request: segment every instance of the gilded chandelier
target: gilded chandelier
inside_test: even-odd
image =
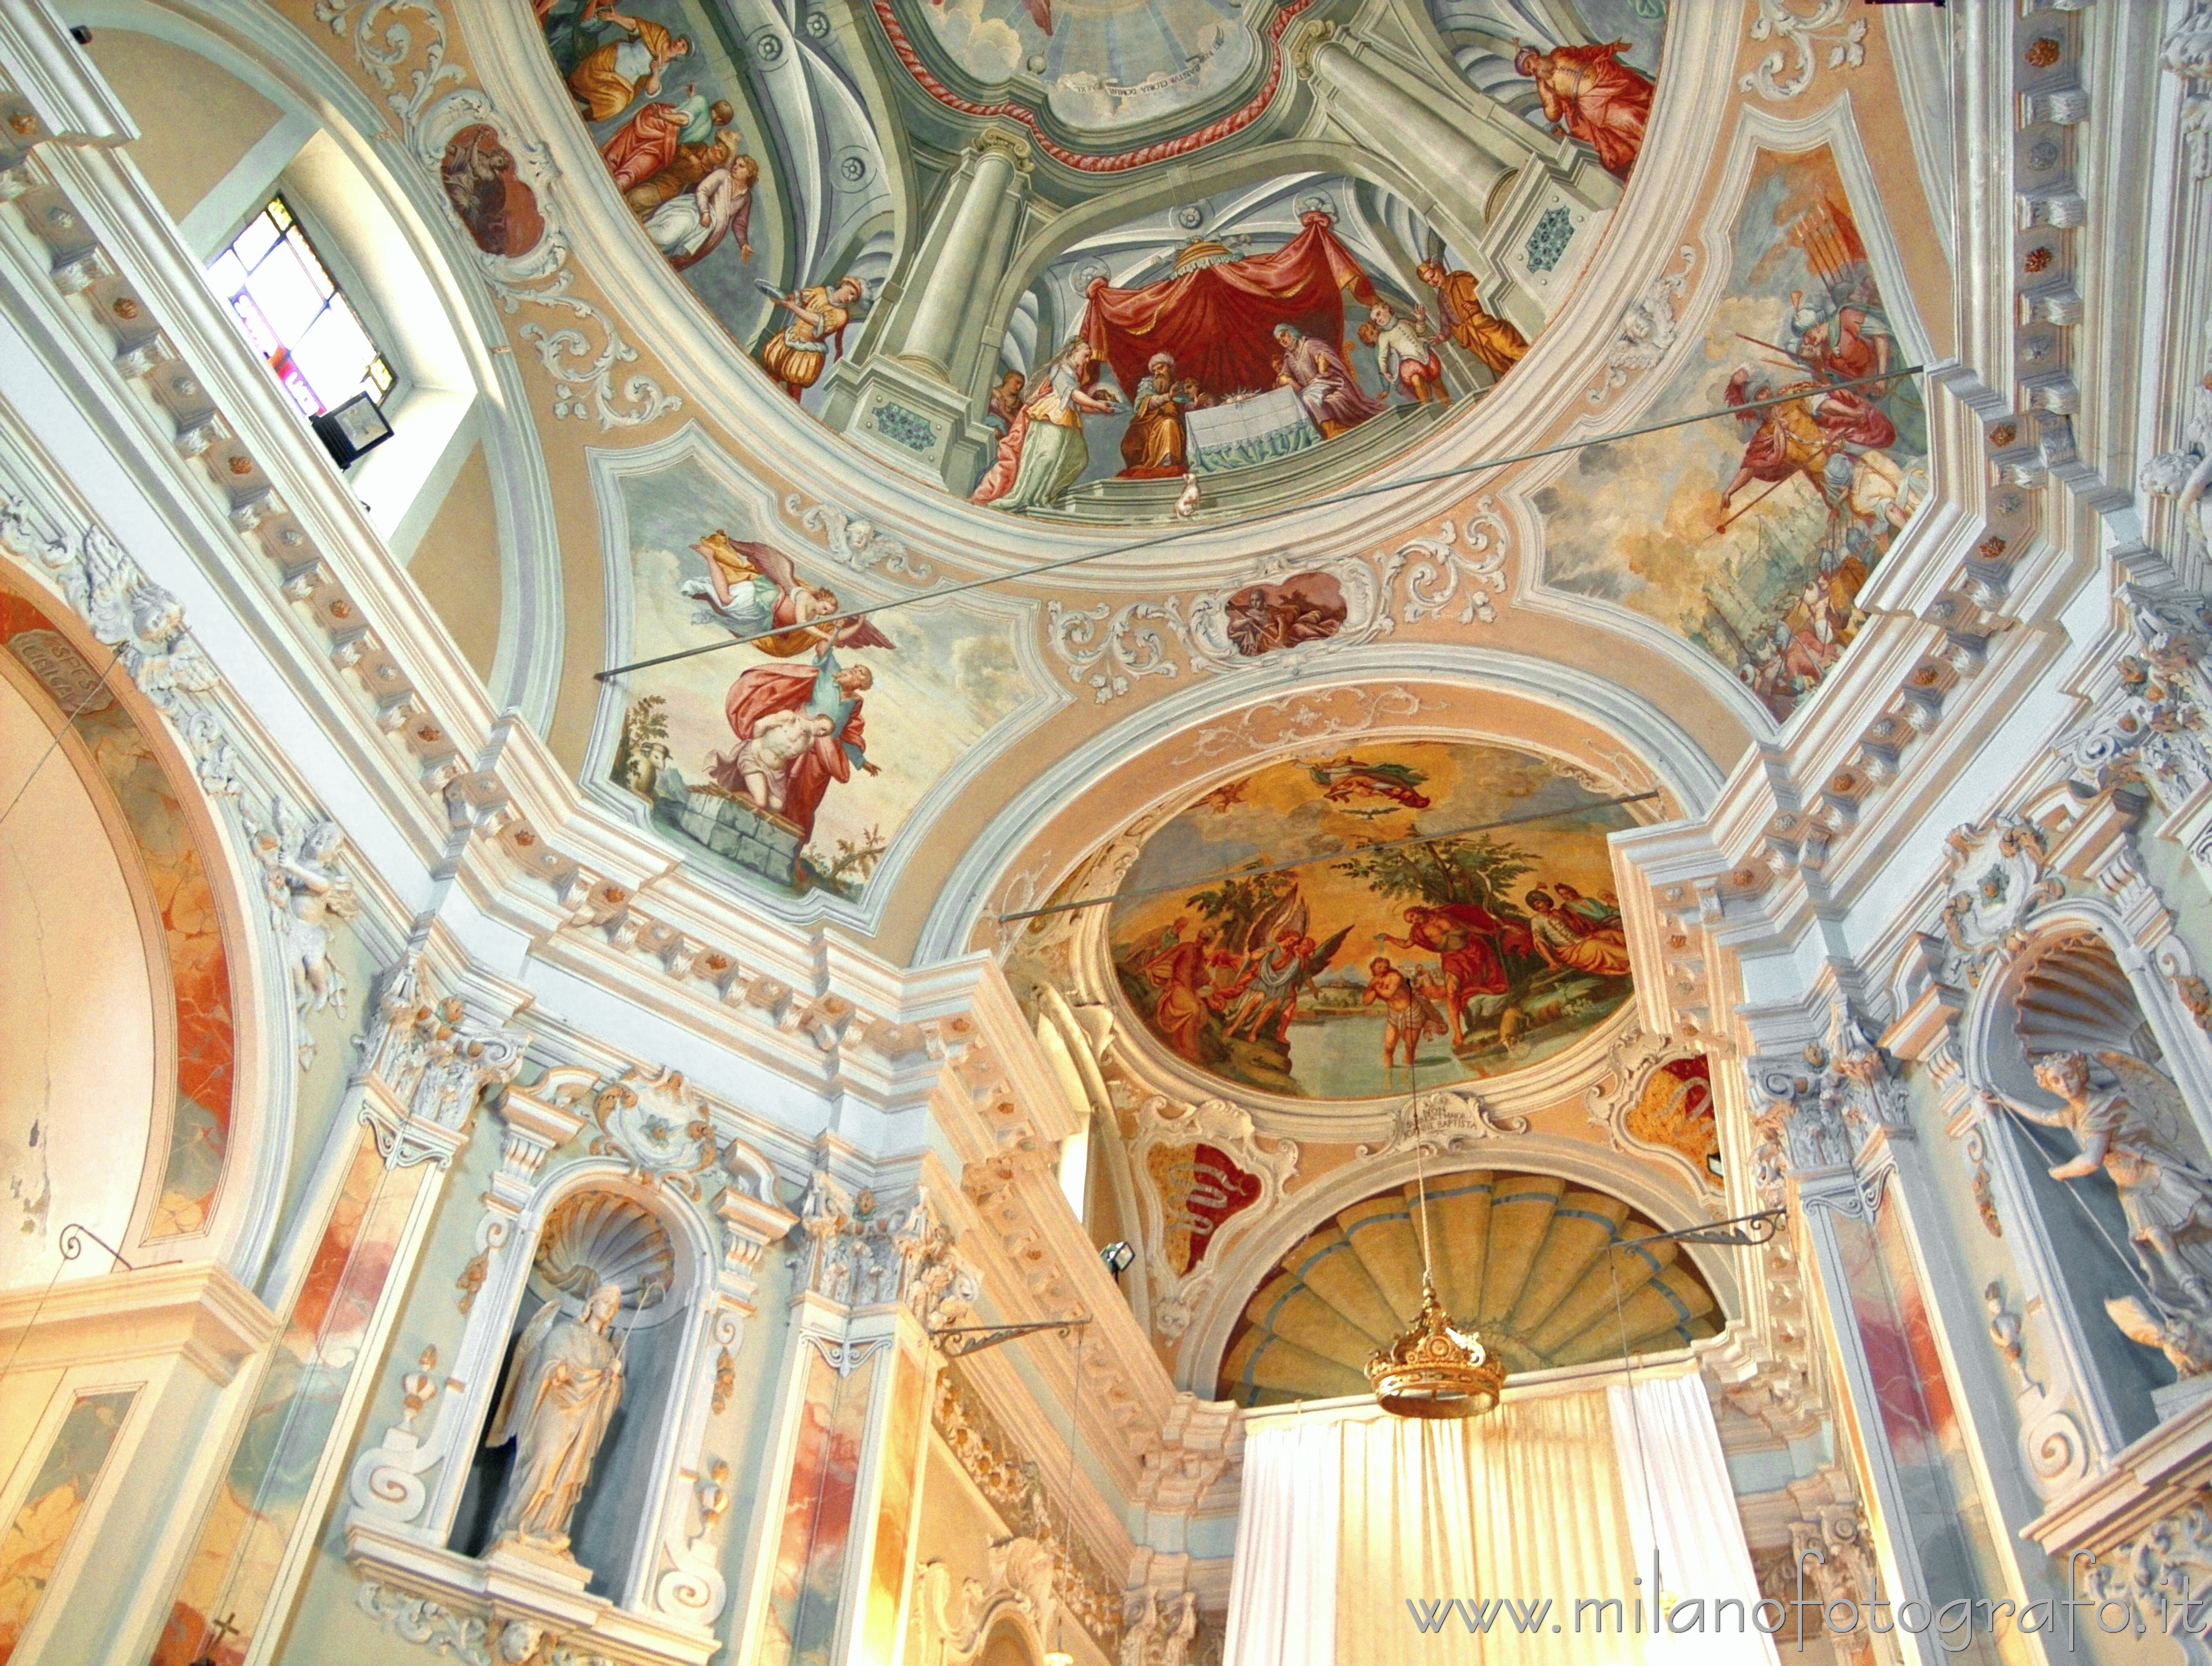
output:
[[[1425,1268],[1422,1304],[1413,1324],[1386,1349],[1373,1353],[1365,1371],[1378,1405],[1395,1416],[1455,1420],[1485,1414],[1496,1408],[1506,1376],[1503,1365],[1487,1355],[1478,1335],[1453,1329]]]
[[[1378,1406],[1392,1415],[1423,1419],[1462,1419],[1487,1414],[1498,1404],[1505,1377],[1504,1365],[1490,1357],[1476,1333],[1455,1330],[1435,1289],[1418,1099],[1407,1106],[1415,1153],[1421,1230],[1423,1300],[1413,1324],[1387,1348],[1372,1353],[1365,1371]]]

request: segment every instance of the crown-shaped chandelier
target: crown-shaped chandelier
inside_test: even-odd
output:
[[[1389,1347],[1372,1354],[1365,1371],[1378,1406],[1395,1416],[1430,1419],[1463,1419],[1486,1414],[1498,1406],[1506,1375],[1503,1364],[1489,1357],[1477,1334],[1455,1329],[1435,1289],[1419,1101],[1408,1100],[1407,1112],[1414,1144],[1420,1213],[1423,1266],[1423,1301],[1413,1323]]]

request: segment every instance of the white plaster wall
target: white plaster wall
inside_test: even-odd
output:
[[[155,994],[135,902],[106,824],[81,778],[23,695],[0,678],[0,804],[24,789],[0,826],[0,1288],[46,1282],[62,1262],[56,1241],[62,1227],[73,1220],[119,1245],[127,1229],[152,1128],[157,1049]],[[94,1248],[69,1268],[70,1277],[106,1273],[108,1261]]]

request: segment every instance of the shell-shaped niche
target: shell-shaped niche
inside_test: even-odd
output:
[[[2078,1051],[2092,1055],[2114,1049],[2154,1061],[2161,1056],[2126,975],[2108,945],[2094,933],[2079,933],[2038,945],[2021,976],[2014,1026],[2031,1061],[2057,1051]]]
[[[583,1190],[562,1198],[548,1215],[533,1260],[533,1274],[543,1287],[581,1303],[598,1285],[612,1283],[622,1288],[624,1308],[635,1311],[660,1307],[673,1289],[676,1253],[665,1228],[650,1208],[629,1196],[609,1191]]]
[[[1711,1289],[1677,1243],[1612,1247],[1657,1231],[1622,1201],[1551,1176],[1486,1170],[1456,1173],[1429,1182],[1427,1213],[1438,1292],[1458,1329],[1476,1329],[1489,1352],[1515,1373],[1668,1350],[1717,1333],[1725,1318]],[[1249,1406],[1367,1393],[1366,1361],[1409,1324],[1420,1306],[1422,1261],[1417,1186],[1410,1183],[1344,1208],[1283,1257],[1279,1271],[1253,1295],[1227,1349],[1218,1377],[1218,1395]]]

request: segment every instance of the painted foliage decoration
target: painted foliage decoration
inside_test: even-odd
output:
[[[857,899],[904,821],[995,724],[1023,705],[1032,685],[1018,668],[1010,622],[970,608],[905,607],[881,629],[866,619],[813,623],[872,599],[872,587],[829,550],[809,549],[782,530],[766,501],[729,488],[695,459],[623,477],[616,488],[627,533],[626,659],[642,660],[723,641],[726,648],[625,675],[620,727],[605,772],[610,782],[646,803],[655,825],[733,873],[788,894],[819,889]]]
[[[1620,604],[1652,618],[1717,660],[1779,721],[1830,672],[1865,620],[1858,595],[1929,491],[1926,411],[1913,379],[1864,381],[1908,362],[1831,151],[1758,155],[1733,230],[1734,258],[1726,290],[1672,376],[1651,398],[1653,411],[1695,410],[1795,395],[1724,422],[1702,423],[1581,451],[1534,500],[1545,521],[1546,581],[1573,593]]]
[[[1422,740],[1382,742],[1279,760],[1216,787],[1150,836],[1126,880],[1126,890],[1172,889],[1117,905],[1109,928],[1119,988],[1155,1040],[1182,1062],[1231,1084],[1286,1096],[1356,1099],[1505,1073],[1553,1055],[1618,1008],[1630,994],[1627,949],[1611,884],[1606,833],[1630,824],[1626,812],[1559,764],[1502,745]],[[1548,811],[1551,818],[1524,827],[1463,835],[1451,830]],[[1353,853],[1286,870],[1241,873],[1333,850]],[[1360,855],[1356,847],[1393,843],[1434,831],[1436,837]]]
[[[149,909],[141,922],[150,953],[166,961],[174,1046],[174,1081],[157,1085],[156,1123],[168,1130],[159,1188],[141,1231],[148,1239],[182,1237],[204,1231],[216,1203],[232,1132],[237,1044],[229,966],[213,891],[180,793],[125,702],[106,695],[95,672],[33,601],[0,586],[0,645],[45,681],[58,709],[69,695],[69,727],[91,760],[130,843],[117,853],[135,866]],[[0,1158],[19,1177],[16,1252],[44,1253],[62,1222],[50,1219],[57,1164],[70,1156],[42,1131],[43,1101],[0,1105]],[[77,1162],[61,1190],[81,1210],[102,1195],[127,1213],[138,1176],[121,1164]]]
[[[23,1632],[28,1628],[136,1398],[135,1388],[81,1394],[69,1408],[19,1507],[0,1536],[0,1666],[12,1660]]]

